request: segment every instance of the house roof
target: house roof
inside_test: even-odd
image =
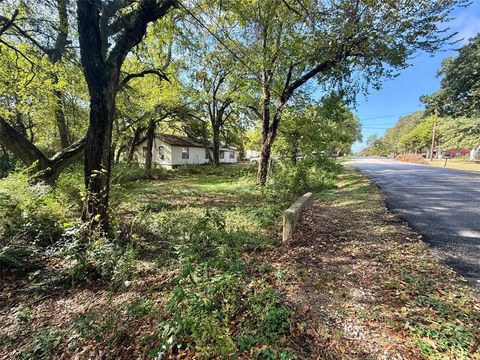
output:
[[[175,135],[165,134],[156,134],[156,137],[161,140],[168,144],[176,146],[198,147],[205,148],[205,146],[201,144],[189,139],[185,137]]]

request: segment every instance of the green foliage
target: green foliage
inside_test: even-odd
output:
[[[54,254],[67,259],[71,261],[71,265],[68,269],[68,273],[74,281],[83,281],[89,278],[99,278],[111,284],[114,289],[124,284],[132,275],[134,271],[137,251],[133,244],[123,245],[116,239],[109,238],[105,234],[97,232],[90,235],[88,239],[81,238],[78,229],[74,228],[70,230],[70,236],[66,238],[65,242],[58,245]]]
[[[272,191],[271,196],[280,200],[281,204],[286,204],[296,197],[302,195],[308,191],[319,192],[330,188],[334,185],[336,177],[340,168],[333,159],[323,156],[319,154],[312,157],[308,157],[295,164],[289,161],[285,161],[275,164],[271,175],[266,187],[267,191]]]
[[[52,358],[54,353],[54,349],[60,344],[63,335],[63,331],[58,328],[51,326],[45,326],[34,330],[33,340],[20,349],[20,354],[19,358],[23,360],[48,360]]]
[[[129,163],[121,163],[113,165],[112,172],[111,178],[112,184],[117,185],[125,185],[130,182],[138,180],[146,180],[148,179],[146,175],[144,167],[140,166],[139,164]],[[168,177],[168,170],[161,167],[157,167],[152,169],[152,176],[156,179],[164,179]]]
[[[47,246],[52,244],[60,238],[63,232],[63,226],[67,219],[65,206],[61,202],[52,189],[48,186],[40,184],[34,185],[29,185],[25,175],[21,174],[17,174],[1,180],[0,197],[0,236],[2,243],[6,244],[14,240],[21,240],[28,244],[32,244],[40,246]]]
[[[461,117],[459,118],[441,118],[439,126],[439,131],[442,141],[442,147],[445,149],[455,149],[463,147],[474,149],[480,146],[480,118],[467,118]]]
[[[360,124],[351,111],[344,105],[339,97],[335,95],[331,95],[322,99],[321,103],[317,104],[312,100],[305,96],[299,96],[292,105],[288,106],[283,112],[282,119],[279,129],[279,137],[275,144],[274,149],[281,155],[286,158],[294,160],[303,155],[309,155],[321,152],[325,152],[335,155],[341,152],[349,153],[352,144],[356,141],[361,139]]]
[[[262,244],[263,238],[238,228],[227,228],[225,216],[221,212],[209,209],[191,225],[185,228],[180,236],[182,243],[177,247],[180,272],[176,280],[177,284],[169,301],[167,310],[171,317],[160,326],[160,333],[162,348],[157,352],[168,352],[175,346],[186,343],[187,348],[192,347],[203,358],[210,358],[218,356],[230,357],[239,351],[247,351],[256,344],[275,344],[281,336],[289,331],[289,312],[281,305],[277,294],[267,284],[254,282],[249,284],[241,254]],[[233,321],[242,313],[242,320],[238,325],[242,330],[241,335],[237,335],[232,331]]]
[[[474,38],[470,39],[468,43],[459,49],[456,57],[447,58],[443,61],[442,66],[438,73],[442,78],[440,90],[434,94],[423,97],[422,100],[427,106],[430,112],[439,111],[440,115],[447,117],[478,117],[480,114],[480,86],[478,80],[478,75],[480,71],[480,35],[476,35]]]
[[[411,152],[422,151],[423,149],[431,146],[433,127],[436,120],[434,116],[430,116],[425,119],[410,131],[402,136],[398,140],[399,147]]]

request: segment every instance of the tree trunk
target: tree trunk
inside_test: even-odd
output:
[[[219,166],[220,162],[219,152],[220,150],[220,141],[219,136],[220,130],[218,126],[213,126],[213,152],[212,156],[213,164],[215,167]]]
[[[291,160],[294,165],[298,164],[297,163],[298,149],[298,145],[299,144],[295,143],[292,145],[291,152]]]
[[[134,130],[134,132],[132,140],[130,144],[129,151],[127,157],[127,162],[132,162],[137,146],[142,142],[141,139],[141,134],[144,130],[144,127],[140,126],[138,128]]]
[[[26,166],[30,167],[29,172],[30,182],[33,183],[43,181],[53,186],[55,182],[62,170],[82,157],[85,144],[85,137],[49,158],[44,155],[37,147],[22,134],[0,117],[0,143],[7,149],[23,162]]]
[[[62,150],[70,145],[70,137],[67,125],[66,120],[64,109],[63,98],[63,92],[57,89],[54,89],[53,93],[55,98],[55,118],[61,145]],[[53,87],[59,82],[58,77],[53,71],[50,75]]]
[[[116,153],[115,159],[115,163],[118,164],[120,161],[121,156],[127,146],[128,145],[122,144],[124,145],[121,145],[118,149]]]
[[[145,162],[145,171],[147,178],[151,178],[152,176],[152,167],[153,151],[153,147],[155,135],[155,129],[156,125],[154,120],[151,120],[148,127],[147,132],[147,142],[146,146],[147,148]]]
[[[258,185],[264,186],[266,182],[268,174],[268,168],[271,154],[271,150],[275,137],[275,135],[270,131],[266,136],[262,136],[262,142],[261,147],[260,158],[257,175],[257,181],[256,179]]]
[[[54,94],[56,99],[55,110],[55,115],[61,146],[62,149],[68,147],[70,144],[70,137],[66,121],[63,104],[63,95],[61,91],[55,89]]]
[[[257,174],[257,185],[264,186],[266,182],[268,174],[268,169],[271,153],[271,149],[273,144],[276,137],[278,126],[281,119],[281,110],[283,105],[276,109],[275,113],[271,122],[270,121],[270,116],[269,103],[265,101],[263,107],[264,105],[263,114],[263,124],[262,137],[260,157],[258,169]]]
[[[115,94],[114,87],[105,86],[104,88],[90,89],[91,100],[90,103],[90,110],[89,127],[86,140],[84,169],[85,177],[85,185],[87,193],[83,209],[82,220],[91,222],[90,227],[94,228],[99,224],[105,231],[109,226],[108,208],[111,165],[111,144],[115,106]]]

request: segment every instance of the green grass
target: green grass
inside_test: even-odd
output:
[[[445,159],[434,159],[432,162],[428,161],[431,166],[439,167],[443,167],[460,170],[480,172],[480,163],[475,161],[470,160],[465,158],[456,158],[452,159],[448,159],[445,167]]]

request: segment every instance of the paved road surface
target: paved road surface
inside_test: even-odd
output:
[[[480,291],[480,173],[425,166],[383,159],[361,158],[352,160],[350,164],[372,179],[382,190],[385,194],[388,208],[405,220],[416,230],[445,258],[445,262],[468,280]]]

